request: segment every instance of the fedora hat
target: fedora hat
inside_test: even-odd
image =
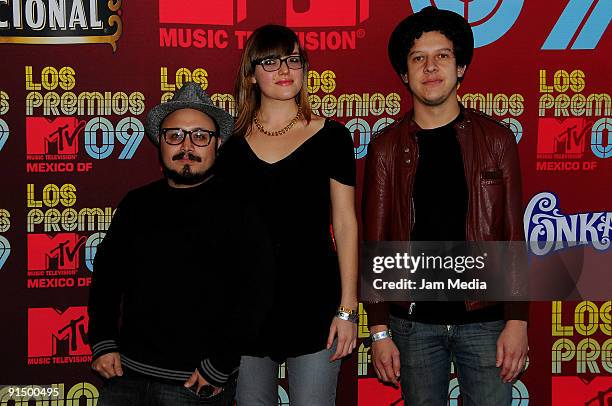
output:
[[[162,121],[170,114],[177,110],[184,109],[193,109],[201,111],[211,117],[216,123],[218,127],[220,139],[222,143],[232,134],[233,126],[233,119],[231,115],[224,110],[214,105],[207,93],[197,84],[193,82],[186,82],[180,89],[176,91],[172,99],[153,107],[148,113],[146,121],[146,132],[150,140],[157,146],[159,146],[159,137]]]

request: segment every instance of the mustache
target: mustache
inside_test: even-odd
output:
[[[201,162],[202,159],[198,156],[190,152],[180,152],[171,157],[173,161],[184,159],[186,157],[191,161],[197,162]]]

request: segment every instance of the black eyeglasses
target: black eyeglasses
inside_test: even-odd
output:
[[[179,128],[162,128],[161,133],[166,143],[172,145],[178,145],[183,143],[186,136],[189,136],[192,143],[197,146],[201,147],[205,147],[209,145],[213,137],[218,135],[215,131],[201,129],[187,130]]]
[[[253,61],[253,66],[259,65],[265,70],[263,71],[271,72],[279,70],[281,67],[283,62],[287,65],[288,69],[297,70],[302,68],[304,64],[303,58],[299,55],[292,55],[284,57],[269,57]]]

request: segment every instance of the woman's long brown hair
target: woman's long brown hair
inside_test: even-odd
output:
[[[304,59],[302,88],[295,98],[296,104],[301,107],[303,118],[310,123],[312,111],[308,99],[307,83],[308,69],[308,60],[305,51],[301,48],[296,34],[290,29],[284,26],[276,25],[265,25],[256,29],[247,41],[242,56],[235,84],[235,98],[237,105],[237,115],[234,128],[234,135],[244,136],[251,131],[253,119],[259,110],[261,101],[261,95],[259,87],[250,81],[255,71],[254,62],[269,57],[279,57],[292,54],[297,44],[299,54]]]

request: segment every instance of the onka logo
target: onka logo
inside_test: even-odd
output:
[[[122,35],[121,0],[0,0],[0,43],[33,44],[76,44],[105,43],[110,44],[114,52],[117,46],[117,42]]]
[[[587,212],[575,214],[564,214],[560,208],[557,196],[550,192],[541,192],[534,196],[528,204],[524,214],[524,227],[525,237],[529,244],[531,252],[539,256],[545,255],[551,252],[582,245],[590,245],[595,249],[601,251],[611,248],[612,222],[612,212],[601,211],[597,212]]]
[[[253,28],[263,23],[250,24],[248,29],[237,29],[247,17],[247,0],[212,0],[197,3],[187,0],[159,0],[159,22],[164,26],[160,28],[160,47],[170,47],[223,49],[229,47],[242,49]],[[301,44],[306,50],[339,50],[356,49],[358,40],[365,37],[366,30],[358,26],[369,18],[369,0],[336,0],[332,2],[325,0],[279,0],[285,7],[284,24],[295,29]],[[231,30],[218,26],[234,26]]]

